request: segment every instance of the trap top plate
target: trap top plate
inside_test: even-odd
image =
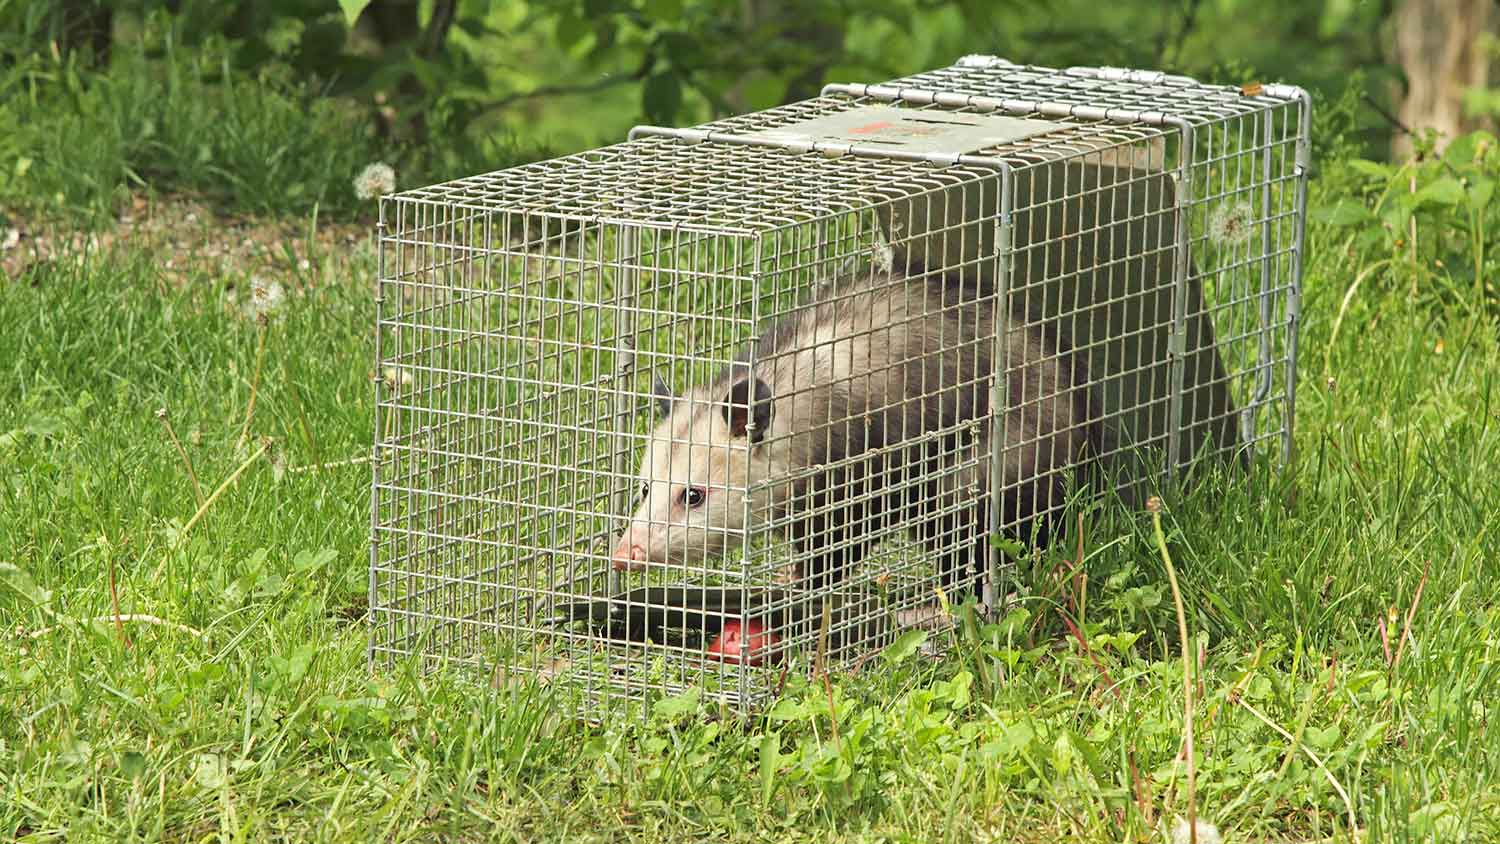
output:
[[[831,141],[873,145],[912,152],[960,155],[1068,128],[1058,123],[1000,115],[904,108],[882,105],[867,105],[751,133],[747,136],[783,143],[802,144]]]

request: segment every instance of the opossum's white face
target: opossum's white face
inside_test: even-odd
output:
[[[680,564],[701,562],[739,546],[745,537],[747,495],[752,512],[764,512],[766,492],[749,493],[752,470],[759,478],[775,470],[772,449],[759,443],[770,420],[769,391],[760,383],[754,410],[745,399],[750,390],[741,391],[739,405],[729,395],[718,401],[699,395],[673,399],[670,412],[651,434],[637,477],[636,509],[626,530],[622,533],[612,556],[615,568],[622,570],[640,570],[651,564]]]

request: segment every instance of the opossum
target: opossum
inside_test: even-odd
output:
[[[638,570],[653,564],[695,565],[741,546],[749,528],[766,527],[783,535],[797,547],[801,581],[810,587],[837,583],[898,523],[932,552],[948,589],[967,589],[987,556],[990,505],[991,393],[996,342],[996,294],[982,282],[933,274],[893,275],[872,270],[861,277],[823,285],[806,305],[771,325],[710,383],[677,397],[657,383],[660,422],[652,432],[637,474],[638,505],[611,556],[617,570]],[[1002,522],[1020,542],[1047,542],[1052,514],[1063,502],[1069,465],[1085,465],[1100,451],[1105,435],[1083,362],[1058,336],[1016,314],[1002,343],[1009,364],[1003,393]]]

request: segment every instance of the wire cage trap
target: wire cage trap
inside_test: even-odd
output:
[[[877,85],[830,85],[819,98],[687,129],[638,127],[624,144],[388,196],[381,207],[370,601],[371,662],[463,666],[496,683],[547,682],[560,704],[589,717],[695,687],[735,712],[756,709],[791,665],[857,663],[912,627],[942,623],[935,595],[972,596],[991,608],[1004,593],[1005,559],[990,537],[1045,544],[1070,502],[1108,483],[1129,500],[1202,461],[1283,463],[1290,457],[1309,119],[1309,98],[1294,86],[1222,87],[1159,73],[1102,68],[1047,69],[971,55],[953,66]]]

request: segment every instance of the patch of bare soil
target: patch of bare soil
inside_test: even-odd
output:
[[[332,222],[325,220],[252,217],[221,212],[188,196],[138,197],[107,226],[91,231],[41,220],[13,217],[0,222],[0,274],[17,280],[44,263],[93,252],[110,253],[120,249],[143,252],[160,261],[165,283],[180,284],[208,275],[296,277],[308,271],[315,259],[345,253],[373,237],[374,223]]]

